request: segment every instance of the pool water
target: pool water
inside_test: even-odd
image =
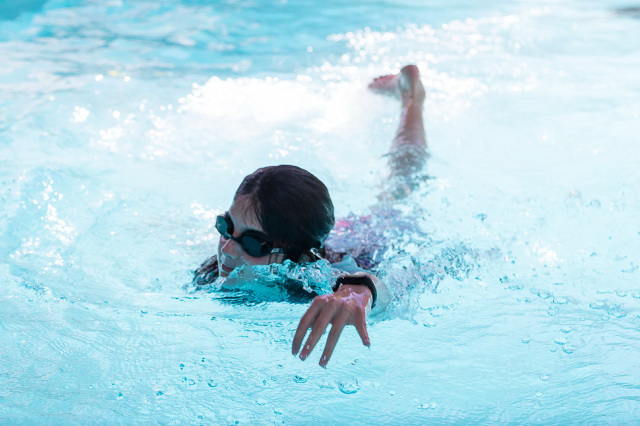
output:
[[[54,423],[350,424],[493,423],[631,423],[640,418],[640,151],[640,21],[631,4],[619,1],[497,1],[493,2],[351,1],[155,1],[34,0],[2,2],[0,11],[0,423]],[[230,303],[228,296],[212,289],[197,291],[191,284],[193,270],[216,249],[215,215],[227,209],[240,179],[260,166],[287,163],[307,168],[328,184],[338,216],[367,215],[386,174],[385,157],[399,119],[398,102],[366,91],[368,81],[408,63],[418,64],[428,94],[424,113],[430,149],[429,181],[396,208],[415,224],[415,232],[394,234],[380,272],[389,286],[403,287],[386,313],[370,321],[371,350],[362,346],[353,327],[345,331],[326,371],[318,366],[319,349],[304,362],[289,354],[293,335],[306,306],[275,297],[263,302]]]

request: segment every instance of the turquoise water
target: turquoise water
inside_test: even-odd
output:
[[[31,1],[0,3],[0,423],[179,423],[254,424],[434,422],[634,423],[640,416],[640,220],[640,151],[638,147],[640,128],[640,19],[615,10],[630,4],[615,1],[479,2],[271,2]],[[416,223],[416,234],[396,235],[381,272],[389,285],[410,285],[383,317],[370,321],[371,350],[362,347],[354,330],[346,330],[326,371],[318,366],[319,352],[303,362],[289,354],[294,331],[307,306],[279,301],[230,305],[218,292],[196,291],[189,285],[193,270],[216,249],[215,216],[226,209],[241,178],[262,165],[292,163],[307,168],[328,184],[338,215],[366,214],[375,201],[386,168],[384,159],[398,119],[398,104],[366,91],[368,81],[408,63],[418,63],[428,95],[424,113],[431,153],[429,183],[398,207]]]

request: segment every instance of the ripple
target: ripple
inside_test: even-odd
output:
[[[359,388],[357,380],[353,380],[355,381],[343,382],[338,382],[338,388],[342,393],[347,394],[354,394],[358,392],[360,388]]]
[[[295,375],[293,379],[294,382],[299,383],[305,383],[308,381],[308,377],[299,375]]]

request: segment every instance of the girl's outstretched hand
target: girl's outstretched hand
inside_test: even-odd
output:
[[[329,360],[345,325],[354,325],[365,346],[370,346],[366,325],[366,319],[372,294],[367,286],[344,284],[334,293],[315,297],[311,305],[301,319],[295,334],[292,346],[292,352],[295,356],[299,351],[307,330],[311,328],[311,332],[300,355],[300,359],[305,360],[314,348],[329,324],[333,324],[328,337],[324,351],[319,362],[320,366],[325,367]]]

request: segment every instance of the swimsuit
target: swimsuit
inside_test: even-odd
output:
[[[345,218],[339,219],[325,242],[325,257],[333,264],[340,262],[347,256],[351,256],[359,268],[373,272],[384,258],[385,254],[396,244],[404,241],[405,237],[417,232],[415,222],[406,218],[400,210],[375,206],[371,214],[363,216],[357,216],[352,214]]]

